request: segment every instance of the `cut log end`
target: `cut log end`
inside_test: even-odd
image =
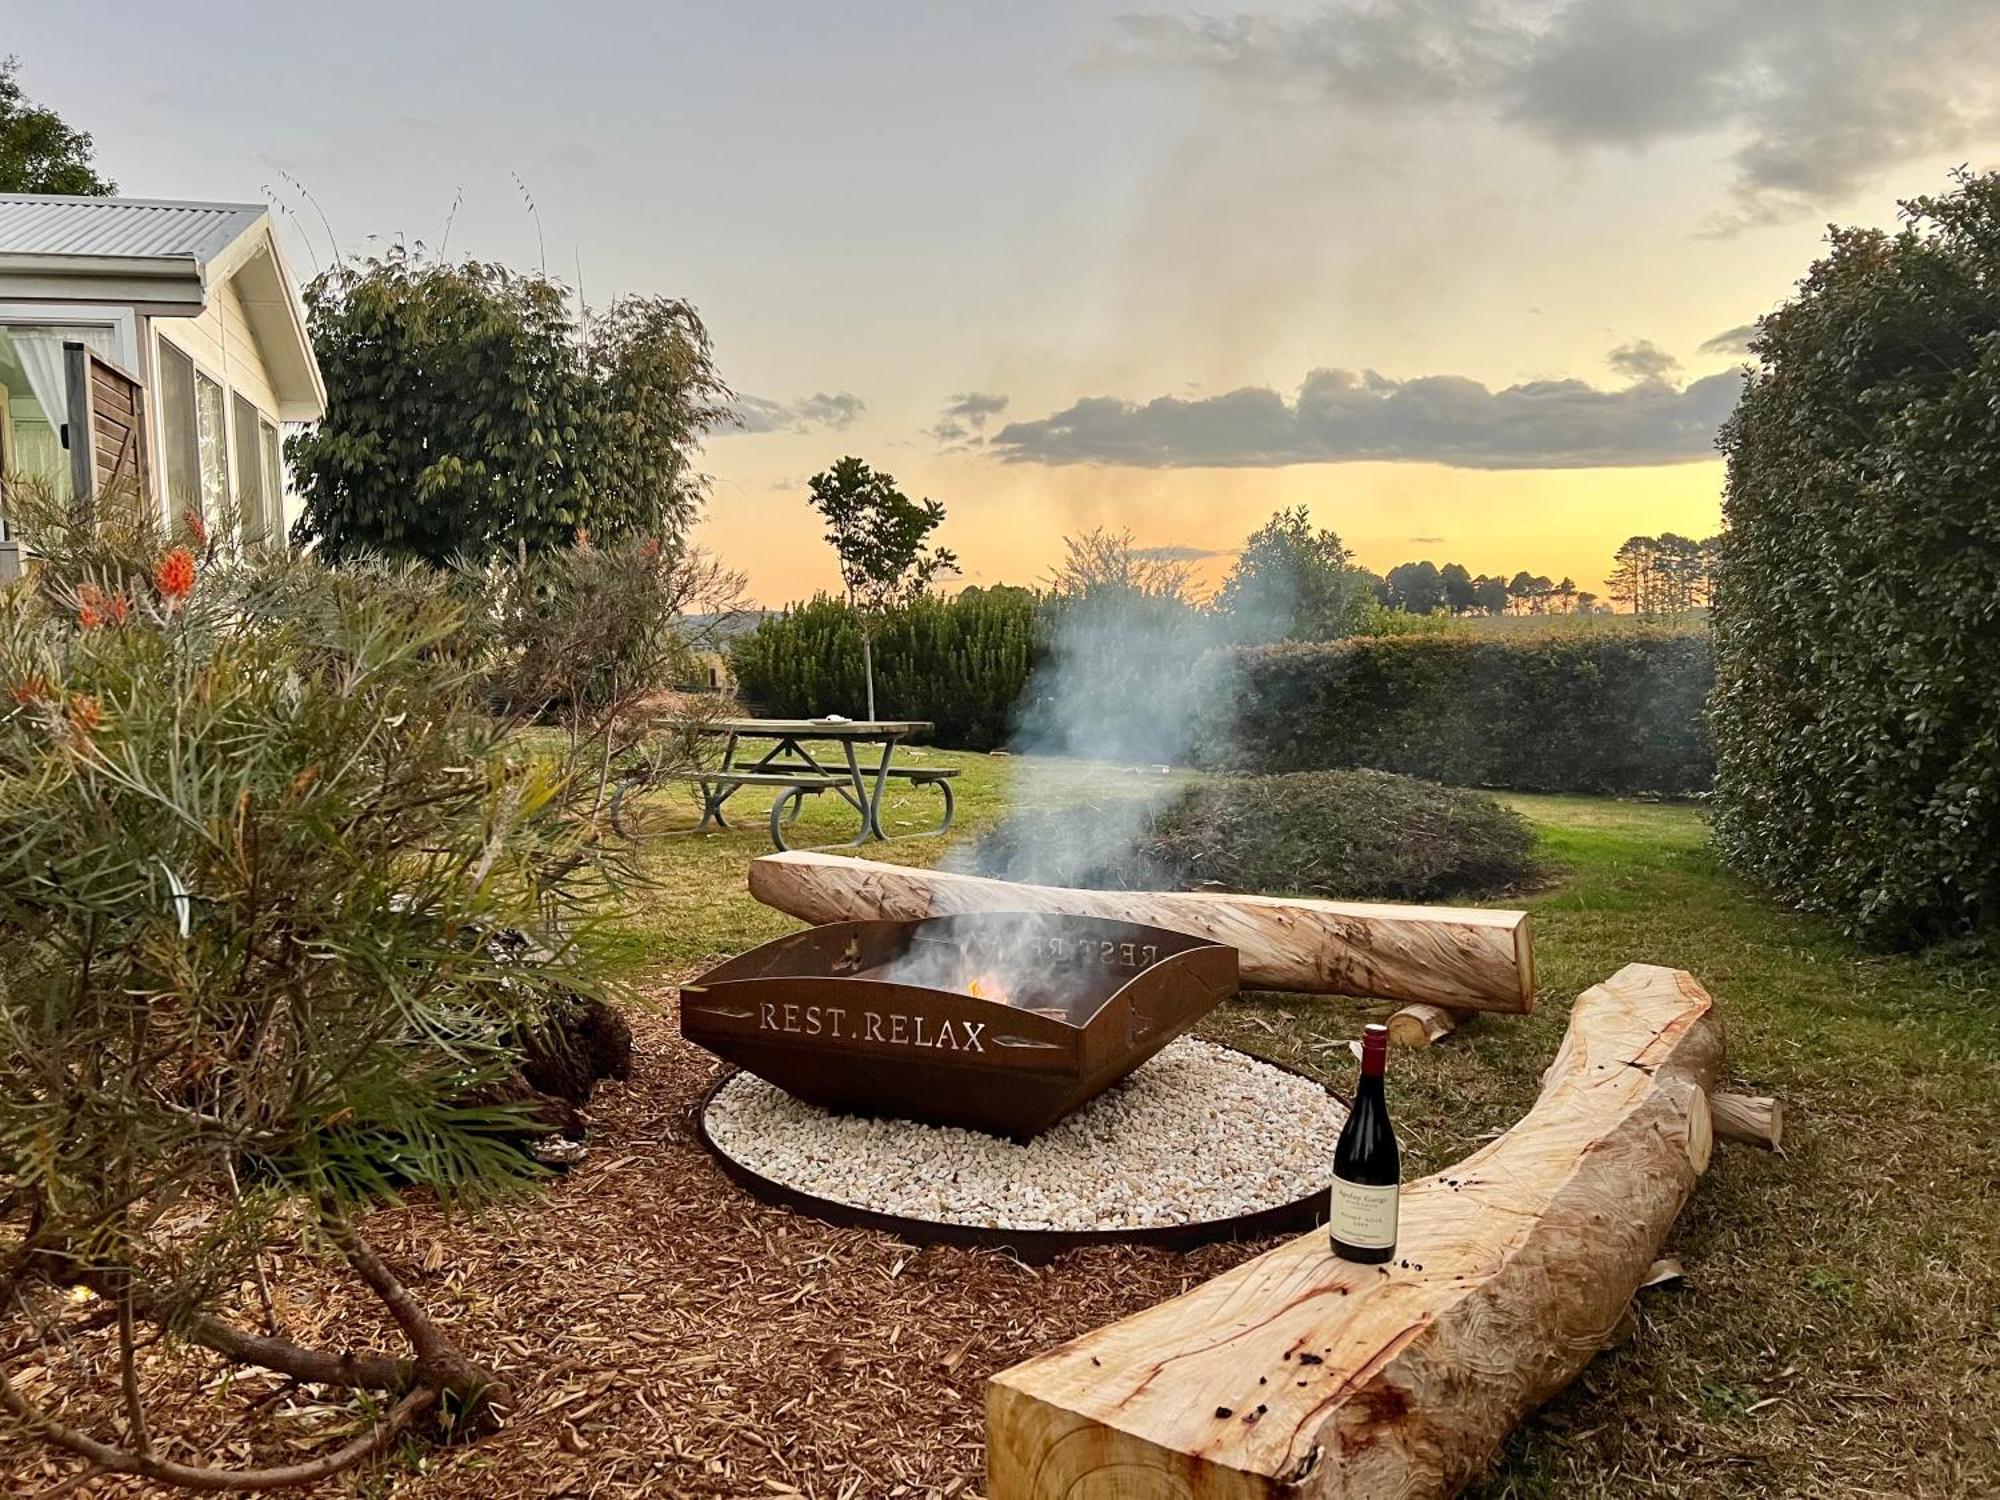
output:
[[[1388,1038],[1392,1045],[1408,1048],[1423,1048],[1438,1042],[1477,1013],[1425,1002],[1417,1002],[1403,1007],[1394,1013],[1387,1022]]]
[[[1781,1149],[1783,1137],[1783,1110],[1781,1102],[1771,1096],[1754,1096],[1722,1091],[1711,1094],[1709,1101],[1715,1137],[1721,1141],[1749,1145],[1772,1151]]]

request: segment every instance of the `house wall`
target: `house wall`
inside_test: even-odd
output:
[[[208,306],[198,318],[151,318],[152,331],[175,345],[195,362],[196,367],[223,386],[226,394],[241,394],[283,433],[278,417],[279,400],[234,279],[211,292]],[[229,436],[227,448],[233,466],[236,450],[234,401],[224,399]],[[286,475],[284,518],[287,529],[297,519],[299,506]],[[158,391],[157,354],[148,348],[148,387]],[[156,442],[163,440],[156,417],[154,427]]]

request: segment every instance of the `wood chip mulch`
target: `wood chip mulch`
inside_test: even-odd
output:
[[[366,1226],[375,1244],[472,1355],[512,1380],[517,1398],[504,1431],[465,1448],[408,1445],[367,1472],[316,1486],[315,1498],[358,1493],[412,1500],[530,1497],[563,1500],[640,1496],[979,1497],[983,1484],[984,1379],[1033,1353],[1188,1289],[1266,1246],[1221,1245],[1186,1254],[1118,1246],[1075,1251],[1039,1268],[994,1251],[912,1246],[874,1231],[830,1227],[762,1204],[727,1182],[690,1132],[691,1109],[721,1070],[714,1058],[680,1040],[669,992],[633,1018],[636,1063],[630,1084],[603,1084],[592,1106],[589,1156],[540,1198],[467,1221],[419,1205],[375,1215]],[[195,1358],[155,1358],[143,1371],[149,1386],[176,1403],[155,1420],[155,1439],[187,1461],[271,1461],[272,1444],[242,1436],[274,1421],[319,1418],[322,1441],[352,1429],[352,1409],[298,1406],[309,1398],[258,1377],[227,1379]],[[343,1284],[298,1287],[282,1306],[292,1330],[380,1326],[376,1313]],[[31,1490],[68,1471],[18,1442],[0,1442],[0,1476],[16,1465]],[[125,1498],[152,1493],[132,1481],[94,1481],[75,1494]]]

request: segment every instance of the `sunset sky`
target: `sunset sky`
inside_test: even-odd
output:
[[[805,476],[852,451],[949,506],[945,532],[972,582],[1035,582],[1071,530],[1128,528],[1142,545],[1225,552],[1277,508],[1304,503],[1377,570],[1414,557],[1601,583],[1615,545],[1634,532],[1714,530],[1721,473],[1710,438],[1731,403],[1746,325],[1781,299],[1815,254],[1827,221],[1891,223],[1896,197],[1944,189],[1951,166],[2000,161],[2000,7],[1987,0],[1743,0],[1286,4],[1202,11],[1066,0],[993,3],[371,4],[305,9],[216,0],[200,10],[116,5],[117,45],[67,8],[0,3],[0,51],[20,54],[26,91],[96,135],[100,167],[131,196],[274,200],[297,273],[402,236],[445,248],[578,278],[593,303],[624,291],[684,295],[699,305],[750,429],[708,443],[714,498],[702,534],[773,605],[836,582],[803,496]]]

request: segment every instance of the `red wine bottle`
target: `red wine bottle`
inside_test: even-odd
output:
[[[1371,1024],[1365,1027],[1359,1085],[1336,1148],[1330,1203],[1329,1228],[1333,1251],[1346,1260],[1372,1264],[1386,1262],[1393,1256],[1397,1238],[1400,1154],[1386,1104],[1384,1081],[1388,1034],[1385,1025]]]

